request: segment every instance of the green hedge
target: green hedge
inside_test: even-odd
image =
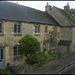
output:
[[[49,54],[45,54],[39,53],[36,54],[30,59],[39,61],[51,59],[53,56]]]

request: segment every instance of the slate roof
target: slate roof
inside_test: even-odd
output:
[[[58,10],[66,19],[66,21],[67,19],[69,23],[73,25],[71,26],[75,26],[75,18],[71,16],[71,14],[66,11],[67,10],[61,9],[54,6],[57,10],[58,9]]]
[[[0,19],[6,20],[10,20],[21,21],[33,23],[39,23],[53,25],[59,25],[52,16],[51,17],[48,13],[38,10],[25,6],[24,6],[14,3],[3,1],[5,2],[1,1],[0,2]]]
[[[72,41],[70,40],[60,40],[58,43],[58,45],[61,45],[70,46],[70,45]]]

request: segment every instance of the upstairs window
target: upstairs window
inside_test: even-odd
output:
[[[19,56],[20,56],[19,52],[18,51],[18,46],[14,46],[14,57]]]
[[[0,33],[3,33],[3,24],[4,23],[0,22]]]
[[[53,27],[54,30],[57,31],[57,27]]]
[[[35,33],[40,33],[40,26],[39,25],[35,25]]]
[[[14,33],[19,34],[21,33],[21,24],[17,23],[15,23],[14,26]]]
[[[46,26],[45,29],[45,33],[48,33],[48,26]]]

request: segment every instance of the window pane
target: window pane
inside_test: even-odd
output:
[[[2,23],[0,23],[0,33],[2,33]]]
[[[17,54],[17,46],[15,46],[14,49],[14,56],[18,55]]]
[[[45,29],[45,33],[49,32],[48,31],[48,27],[46,25]]]
[[[55,40],[53,43],[53,47],[56,47],[57,46],[57,42]]]
[[[38,34],[40,31],[40,27],[38,25]]]
[[[18,25],[14,24],[14,33],[17,33],[17,26]]]
[[[53,27],[54,30],[57,31],[57,27]]]
[[[21,25],[18,25],[18,33],[22,32],[21,31]]]
[[[37,33],[37,26],[35,26],[35,33]]]

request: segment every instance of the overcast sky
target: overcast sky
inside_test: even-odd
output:
[[[48,2],[49,4],[49,5],[58,7],[63,9],[64,6],[67,5],[68,2],[70,6],[70,8],[74,8],[75,10],[75,1],[23,1],[18,1],[18,4],[30,7],[44,11],[45,11],[45,7],[47,3]],[[17,1],[8,1],[11,2],[17,3]]]

